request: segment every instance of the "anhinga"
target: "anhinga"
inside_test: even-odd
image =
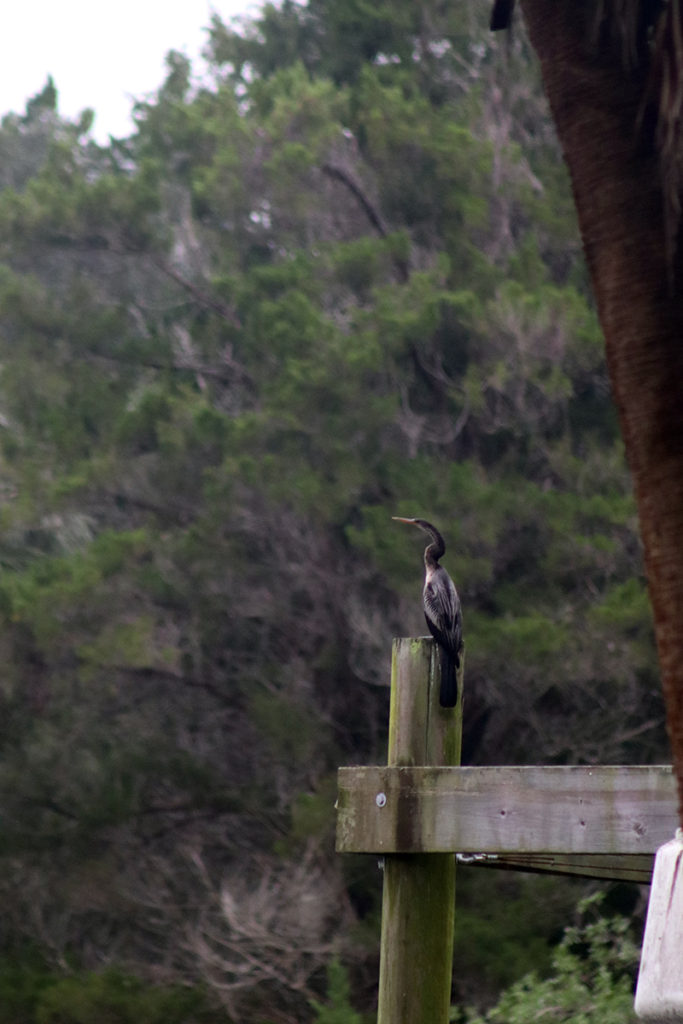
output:
[[[441,649],[441,671],[440,704],[444,707],[455,707],[458,695],[456,672],[460,665],[460,654],[462,647],[462,615],[460,601],[454,584],[446,570],[438,562],[445,552],[445,543],[439,531],[427,521],[417,518],[391,517],[398,521],[416,526],[431,537],[431,542],[424,551],[425,575],[423,594],[423,607],[428,628]]]

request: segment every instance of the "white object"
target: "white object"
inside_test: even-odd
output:
[[[683,1021],[683,836],[679,828],[675,838],[659,848],[655,859],[635,1001],[635,1013],[650,1024],[675,1024]]]

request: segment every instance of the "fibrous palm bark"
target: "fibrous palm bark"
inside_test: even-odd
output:
[[[608,365],[636,495],[679,796],[679,814],[683,824],[683,276],[679,230],[683,60],[679,46],[681,21],[678,0],[665,5],[636,0],[603,0],[603,4],[573,0],[522,0],[522,9],[532,43],[540,59],[545,87],[571,177],[580,227],[606,344]]]

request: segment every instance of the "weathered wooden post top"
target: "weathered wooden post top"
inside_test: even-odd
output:
[[[378,1024],[447,1024],[450,1003],[456,856],[459,863],[650,883],[656,850],[675,836],[677,822],[675,786],[671,766],[569,766],[459,767],[461,730],[464,656],[461,660],[458,705],[446,710],[438,702],[439,662],[432,637],[393,641],[388,766],[339,768],[338,781],[337,851],[343,853],[378,853],[385,857],[378,1013]]]

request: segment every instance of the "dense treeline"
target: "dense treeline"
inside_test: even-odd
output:
[[[35,1020],[73,1020],[74,976],[96,1009],[108,986],[144,1001],[145,992],[117,984],[120,970],[166,986],[193,986],[179,1020],[199,1019],[220,1003],[234,1022],[323,1020],[326,986],[348,998],[338,958],[349,968],[354,1004],[372,1007],[379,886],[375,863],[334,858],[331,838],[336,765],[384,760],[390,637],[420,632],[421,543],[390,523],[391,514],[423,515],[441,526],[465,611],[467,654],[465,753],[469,763],[649,762],[665,758],[663,718],[634,510],[565,176],[529,53],[520,34],[502,48],[486,37],[482,6],[313,0],[303,6],[286,1],[236,30],[214,19],[207,51],[211,75],[198,84],[186,59],[174,52],[158,95],[136,105],[134,135],[102,147],[91,139],[89,112],[74,124],[59,117],[53,83],[0,129],[0,501],[0,643],[3,657],[0,778],[2,941],[8,955],[24,949],[32,972],[54,971]],[[470,878],[462,871],[459,945],[468,976],[456,978],[455,999],[484,1005],[532,966],[545,965],[578,894],[546,880]],[[130,1010],[130,1019],[172,1020],[163,987],[153,1003]]]

